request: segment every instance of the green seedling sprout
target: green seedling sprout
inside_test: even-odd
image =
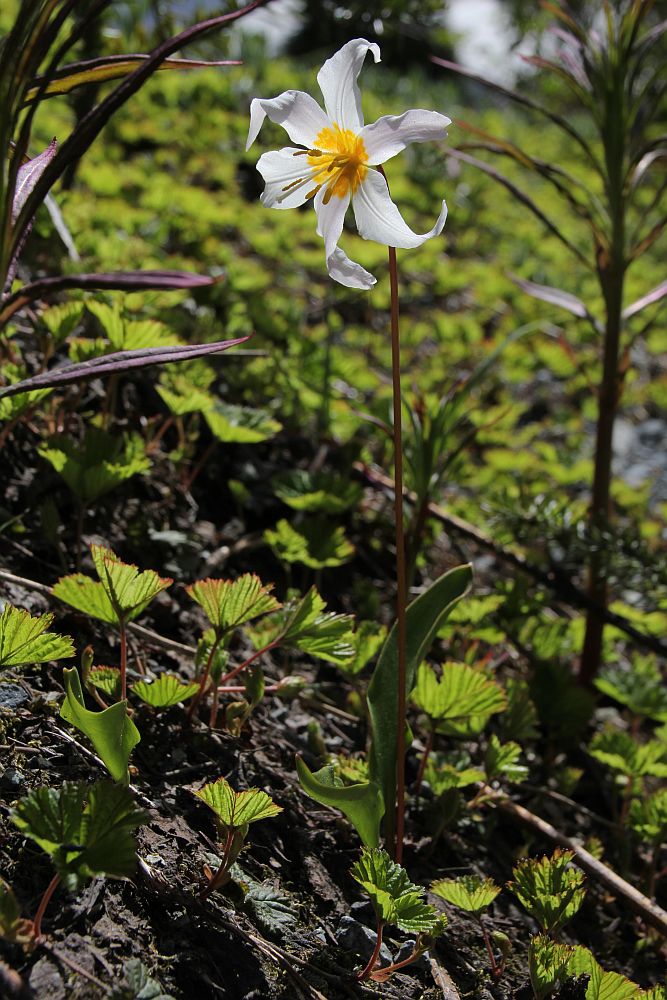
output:
[[[40,663],[74,656],[73,640],[68,636],[63,636],[47,631],[55,616],[50,613],[33,616],[27,611],[6,603],[0,615],[0,669],[13,667],[33,663]]]
[[[267,529],[264,533],[264,538],[279,559],[291,564],[298,563],[315,570],[343,565],[353,557],[356,548],[347,538],[342,526],[336,526],[331,522],[322,517],[315,517],[310,520],[302,523],[297,530],[287,519],[281,519],[274,529]]]
[[[547,935],[539,935],[531,939],[528,952],[529,977],[535,1000],[545,1000],[569,978],[587,976],[585,1000],[664,1000],[664,990],[660,986],[647,992],[621,974],[604,970],[589,950],[582,945],[572,946],[556,942]]]
[[[214,891],[226,884],[230,878],[230,868],[236,860],[242,849],[251,823],[278,815],[282,810],[267,793],[257,788],[253,788],[237,793],[223,777],[214,782],[206,785],[194,794],[215,812],[217,829],[222,849],[222,856],[217,871],[209,877],[208,882],[200,894],[200,898],[206,898]]]
[[[502,889],[490,879],[472,875],[467,875],[454,879],[444,879],[436,881],[431,885],[431,892],[455,906],[471,914],[478,924],[483,936],[489,959],[491,973],[494,980],[499,980],[503,973],[508,955],[509,940],[503,934],[504,941],[496,936],[495,940],[501,942],[501,960],[496,959],[490,935],[483,920],[484,915]]]
[[[621,829],[625,826],[633,796],[645,792],[645,779],[650,777],[667,778],[667,747],[661,739],[653,739],[641,744],[631,733],[619,729],[607,728],[593,737],[589,747],[589,754],[616,772],[619,782],[624,786],[618,823]]]
[[[540,925],[544,933],[554,935],[577,913],[585,897],[584,876],[580,870],[571,866],[574,855],[572,851],[557,848],[551,857],[544,856],[538,860],[526,858],[519,861],[513,870],[514,881],[509,882],[507,887],[514,893],[527,911]]]
[[[37,942],[41,936],[41,924],[47,905],[61,881],[69,891],[76,891],[88,880],[97,875],[122,878],[132,876],[136,866],[136,849],[133,833],[146,819],[146,812],[137,808],[128,788],[101,781],[89,786],[82,782],[66,782],[58,789],[40,787],[18,802],[11,816],[13,822],[23,834],[31,839],[50,856],[56,871],[39,904],[32,926],[33,937]]]
[[[121,700],[126,700],[127,624],[138,616],[159,593],[171,585],[173,579],[160,577],[152,570],[140,571],[136,566],[122,562],[113,551],[103,546],[92,544],[91,552],[99,582],[93,580],[84,574],[78,573],[62,577],[53,588],[54,595],[66,603],[91,616],[118,628],[120,639],[120,660]]]
[[[424,889],[412,883],[403,867],[392,860],[383,849],[364,849],[360,858],[351,869],[352,876],[362,887],[369,897],[376,916],[376,943],[372,954],[367,964],[355,977],[360,982],[370,979],[376,982],[386,982],[392,974],[416,960],[432,946],[434,939],[442,933],[447,923],[446,917],[436,911],[435,907],[423,901]],[[404,960],[376,970],[376,966],[381,949],[384,929],[388,925],[393,925],[406,932],[417,933],[417,939],[411,954]]]

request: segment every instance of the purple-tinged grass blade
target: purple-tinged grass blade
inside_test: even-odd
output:
[[[36,100],[66,94],[79,87],[92,83],[97,84],[127,76],[150,57],[146,54],[133,54],[109,56],[68,64],[58,69],[46,86],[42,88],[43,81],[42,77],[36,77],[33,85],[28,92],[24,103],[29,104]],[[168,58],[158,67],[158,71],[183,70],[242,65],[242,61],[236,60],[207,61],[173,58]]]
[[[38,298],[45,297],[64,290],[76,288],[132,291],[151,290],[186,290],[204,287],[219,283],[223,279],[175,270],[138,271],[62,275],[43,278],[23,286],[6,299],[0,311],[0,330],[19,309]]]
[[[47,371],[0,389],[0,398],[38,389],[61,387],[74,383],[127,371],[139,369],[159,364],[168,364],[180,361],[186,361],[224,351],[247,341],[249,336],[206,344],[148,348],[126,351],[116,352],[97,358]]]
[[[535,283],[521,278],[515,275],[510,275],[511,279],[524,291],[533,297],[564,309],[579,318],[587,319],[596,329],[600,328],[598,322],[589,311],[583,301],[576,296],[560,289]]]
[[[659,285],[624,309],[622,313],[623,319],[627,319],[637,314],[648,306],[658,302],[667,295],[667,280]]]
[[[47,148],[40,154],[19,167],[12,207],[12,221],[15,221],[30,193],[48,164],[56,154],[57,144],[55,136]]]

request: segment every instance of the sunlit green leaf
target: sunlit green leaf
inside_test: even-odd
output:
[[[641,743],[629,733],[618,729],[609,728],[598,733],[593,737],[589,749],[591,755],[613,769],[631,778],[636,778],[648,775],[667,778],[667,745],[656,739]]]
[[[140,681],[132,685],[132,692],[146,704],[156,708],[164,708],[176,705],[187,700],[195,695],[199,689],[198,682],[184,683],[175,675],[163,674],[152,682]]]
[[[485,769],[487,781],[491,781],[497,778],[504,778],[511,782],[521,782],[528,776],[528,768],[518,763],[522,752],[521,748],[517,743],[511,742],[502,744],[496,734],[491,734],[485,757]]]
[[[660,721],[667,721],[667,689],[664,684],[661,672],[654,658],[647,656],[635,656],[631,666],[627,667],[611,664],[605,667],[595,681],[595,686],[603,693],[622,704],[627,706],[634,715],[644,716]]]
[[[74,656],[73,640],[69,637],[47,632],[54,618],[53,614],[47,613],[33,617],[27,610],[17,608],[6,603],[0,615],[0,667],[8,667],[31,663],[39,663]]]
[[[264,533],[264,538],[274,550],[278,558],[282,559],[289,563],[300,563],[313,569],[342,565],[351,559],[355,550],[345,535],[344,529],[318,518],[300,524],[298,531],[287,519],[281,519],[274,529],[267,529]]]
[[[115,700],[120,697],[121,683],[120,669],[104,665],[93,667],[86,678],[87,684],[91,685],[103,692]]]
[[[274,477],[271,484],[277,497],[294,510],[307,512],[334,515],[344,512],[358,503],[363,493],[362,487],[348,478],[327,472],[311,473],[305,470],[293,470]]]
[[[187,592],[203,609],[212,625],[221,633],[237,627],[259,616],[280,608],[280,603],[271,595],[272,585],[264,585],[257,575],[246,573],[235,580],[205,579],[186,587]]]
[[[482,671],[462,663],[446,662],[442,667],[441,677],[425,662],[418,667],[415,686],[411,696],[413,702],[423,711],[438,723],[438,731],[457,736],[473,736],[481,732],[491,715],[504,709],[507,703],[506,696],[502,688]]]
[[[432,932],[438,926],[442,927],[442,917],[433,906],[423,901],[424,889],[410,882],[406,871],[389,857],[386,851],[378,848],[366,849],[350,871],[353,877],[362,886],[370,898],[379,920],[384,924],[392,924],[407,932]]]
[[[461,909],[479,916],[489,907],[501,890],[491,879],[473,875],[465,875],[454,879],[442,879],[431,884],[431,892]]]
[[[281,633],[281,645],[298,649],[313,656],[338,664],[349,659],[354,650],[352,630],[353,624],[352,616],[325,611],[326,604],[313,586],[296,604],[289,608]]]
[[[281,424],[264,411],[257,409],[229,404],[216,400],[213,408],[204,410],[204,416],[214,437],[219,441],[226,443],[244,443],[248,444],[261,442],[275,436],[281,429]]]
[[[527,911],[541,926],[545,932],[554,933],[573,917],[582,904],[585,894],[583,873],[570,865],[574,856],[572,852],[557,848],[551,857],[544,856],[539,860],[523,859],[513,868],[514,881],[508,883],[508,887],[518,898]]]
[[[264,791],[254,788],[239,792],[234,791],[224,777],[206,785],[194,793],[211,808],[223,826],[229,829],[237,829],[256,821],[272,817],[281,812],[282,808],[273,802],[270,796]]]

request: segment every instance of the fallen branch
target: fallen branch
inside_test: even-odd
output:
[[[667,938],[667,912],[625,880],[605,864],[547,822],[512,800],[503,793],[484,785],[481,789],[482,796],[504,812],[535,830],[557,845],[572,851],[577,865],[619,897],[646,922]]]
[[[581,609],[595,611],[604,622],[616,627],[645,648],[662,656],[667,656],[667,644],[657,637],[640,631],[626,618],[593,601],[568,578],[554,569],[546,570],[527,559],[523,554],[501,545],[469,522],[447,511],[439,505],[432,502],[427,505],[428,513],[448,528],[470,539],[482,548],[492,552],[499,559],[529,575],[550,589],[567,604]],[[393,479],[357,461],[353,467],[370,483],[393,491],[395,487]],[[404,498],[411,504],[417,503],[414,492],[404,490]]]

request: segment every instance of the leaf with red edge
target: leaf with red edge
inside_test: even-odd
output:
[[[57,144],[55,136],[48,147],[42,153],[23,164],[18,170],[12,208],[12,221],[16,219],[30,193],[49,163],[56,154]]]

